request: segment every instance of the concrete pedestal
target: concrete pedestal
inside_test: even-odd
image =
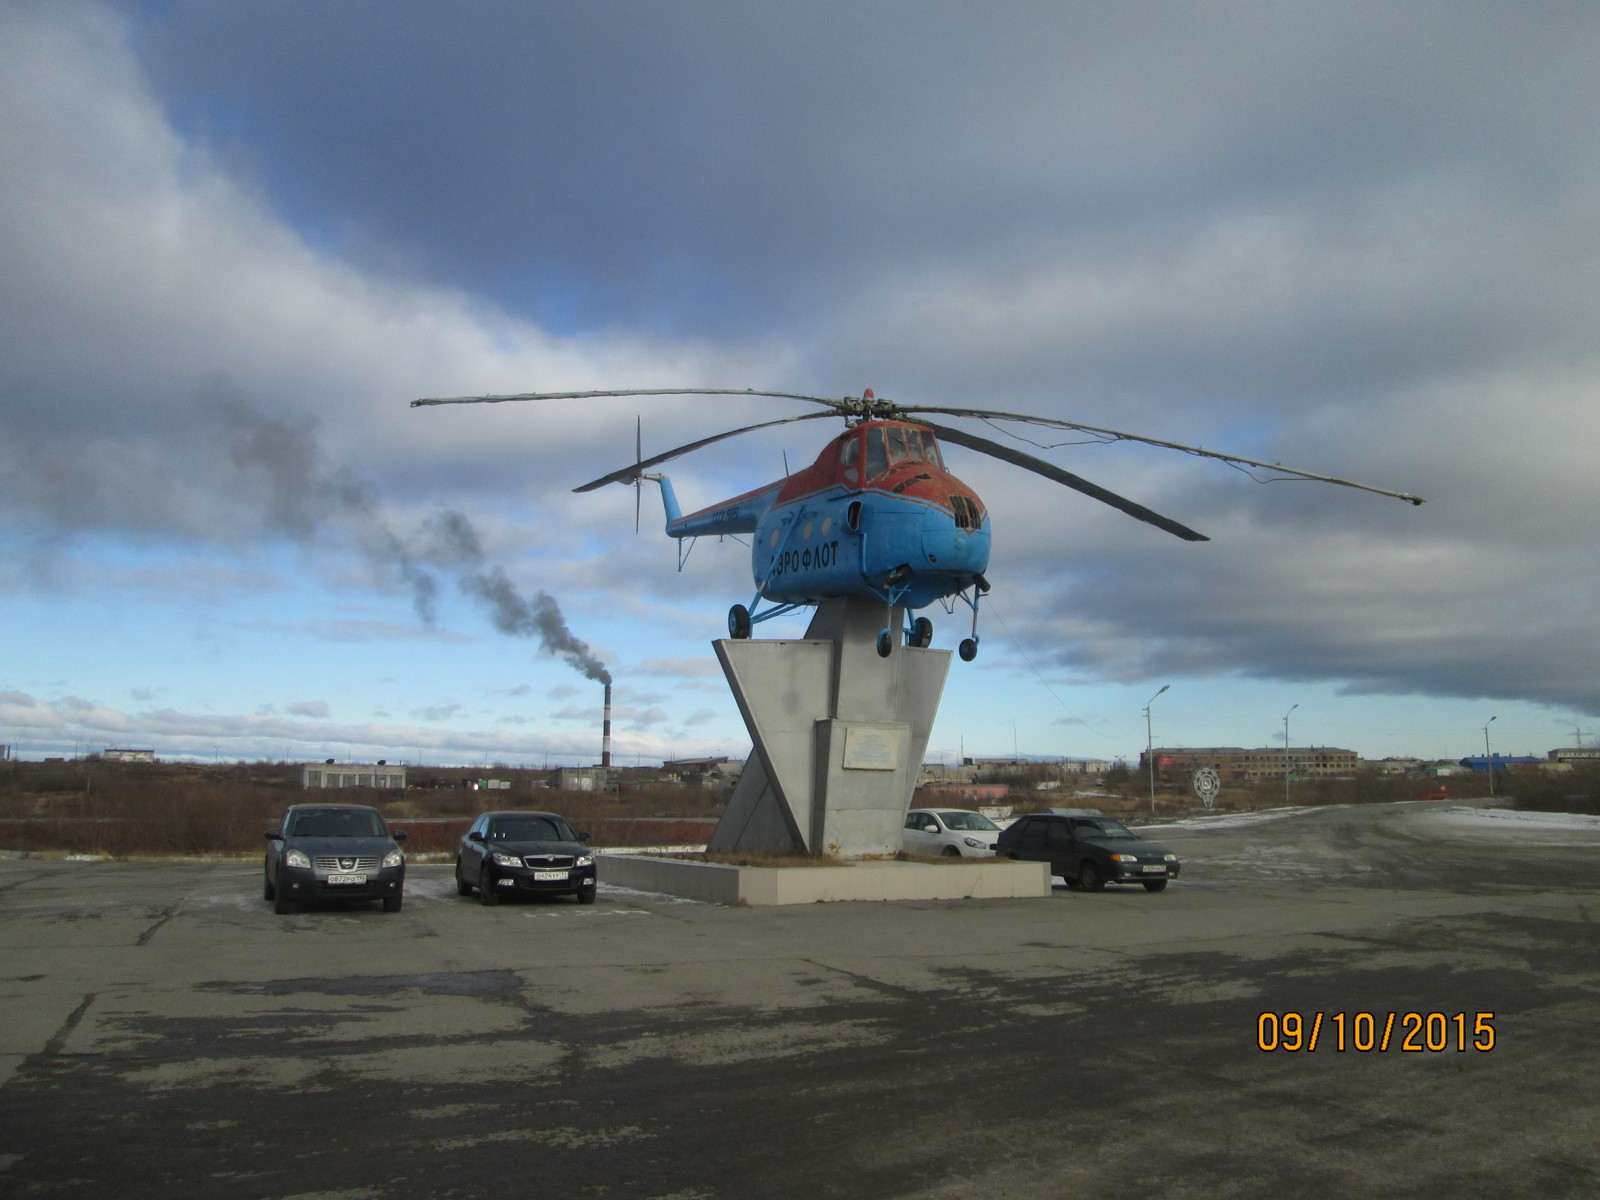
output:
[[[895,853],[949,668],[950,652],[903,646],[904,610],[896,609],[888,624],[896,633],[891,654],[885,659],[876,652],[877,635],[889,616],[885,605],[863,600],[837,599],[820,605],[803,640],[720,640],[713,644],[752,738],[754,750],[707,850],[715,852],[856,856]]]

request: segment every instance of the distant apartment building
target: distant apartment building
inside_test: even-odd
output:
[[[406,786],[406,768],[402,765],[391,765],[381,761],[375,764],[342,764],[329,762],[301,765],[301,786],[305,789],[369,788],[403,790]]]
[[[1177,748],[1154,748],[1157,781],[1186,786],[1195,770],[1208,767],[1217,771],[1223,783],[1284,779],[1286,772],[1295,779],[1346,777],[1355,775],[1362,765],[1356,751],[1331,747],[1277,748],[1250,749],[1233,747]],[[1140,771],[1147,774],[1151,768],[1148,754],[1141,754]]]
[[[156,761],[155,751],[149,749],[105,748],[102,756],[104,760],[114,762],[143,762],[152,763]]]

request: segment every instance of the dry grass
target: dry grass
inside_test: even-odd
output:
[[[849,865],[846,861],[830,855],[811,856],[750,853],[726,853],[719,852],[697,855],[687,855],[682,857],[718,864],[744,867],[775,868],[810,867],[835,867]]]
[[[408,852],[449,853],[476,814],[493,808],[559,812],[599,847],[703,842],[710,831],[704,820],[720,815],[723,798],[704,789],[663,785],[623,789],[621,794],[552,791],[531,786],[536,773],[501,769],[411,771],[411,781],[431,785],[399,793],[360,789],[302,791],[296,764],[270,763],[218,765],[112,763],[91,759],[62,763],[0,762],[0,850],[89,854],[125,859],[147,856],[253,856],[264,851],[263,831],[276,827],[289,804],[320,801],[369,804],[379,809],[394,828],[408,831]],[[503,790],[468,790],[461,782],[482,777],[511,778],[513,787]]]

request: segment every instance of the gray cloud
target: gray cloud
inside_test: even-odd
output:
[[[748,591],[744,548],[707,546],[680,576],[659,541],[618,539],[631,498],[566,494],[632,449],[619,406],[406,414],[413,394],[678,381],[784,386],[1048,412],[1228,448],[1422,492],[1424,510],[1312,487],[1258,487],[1235,473],[1141,450],[1062,446],[1046,456],[1213,534],[1211,545],[1186,548],[1034,479],[952,452],[995,518],[997,600],[1025,642],[1078,679],[1135,680],[1186,670],[1438,696],[1510,696],[1600,713],[1599,673],[1585,622],[1597,588],[1592,475],[1600,368],[1599,18],[1590,6],[1217,4],[1184,11],[1084,6],[554,6],[345,5],[320,15],[314,39],[293,6],[173,3],[155,18],[131,3],[12,6],[0,14],[0,167],[7,181],[0,304],[0,589],[205,602],[286,588],[270,551],[288,546],[327,577],[409,596],[424,617],[464,590],[502,630],[534,638],[586,674],[604,667],[541,596],[604,595],[612,611],[699,640],[698,615]],[[816,441],[772,435],[684,463],[685,493],[718,500],[813,452]],[[652,409],[659,436],[684,439],[761,417],[736,403]],[[715,677],[664,650],[641,665],[664,678]]]

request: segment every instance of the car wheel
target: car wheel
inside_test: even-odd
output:
[[[384,897],[382,900],[383,911],[386,913],[395,913],[401,911],[403,902],[403,894],[389,897]]]
[[[481,904],[485,906],[493,906],[499,902],[488,870],[486,866],[479,875],[478,886]]]
[[[577,899],[580,904],[593,904],[596,899],[597,890],[594,888],[587,888],[577,892]]]
[[[960,851],[955,846],[945,846],[942,851],[942,856],[947,857],[961,857]]]
[[[293,903],[280,891],[275,895],[273,912],[280,915],[289,913],[293,911]]]
[[[1099,867],[1091,860],[1085,860],[1080,866],[1078,874],[1078,886],[1087,892],[1101,892],[1106,884]]]
[[[270,878],[264,875],[263,884],[263,899],[267,901],[273,901],[276,897],[276,890]]]
[[[1164,890],[1167,886],[1168,880],[1164,879],[1142,881],[1145,889],[1150,892],[1159,892]]]
[[[455,865],[455,885],[457,895],[462,896],[470,895],[472,891],[472,886],[464,877],[459,856]]]

